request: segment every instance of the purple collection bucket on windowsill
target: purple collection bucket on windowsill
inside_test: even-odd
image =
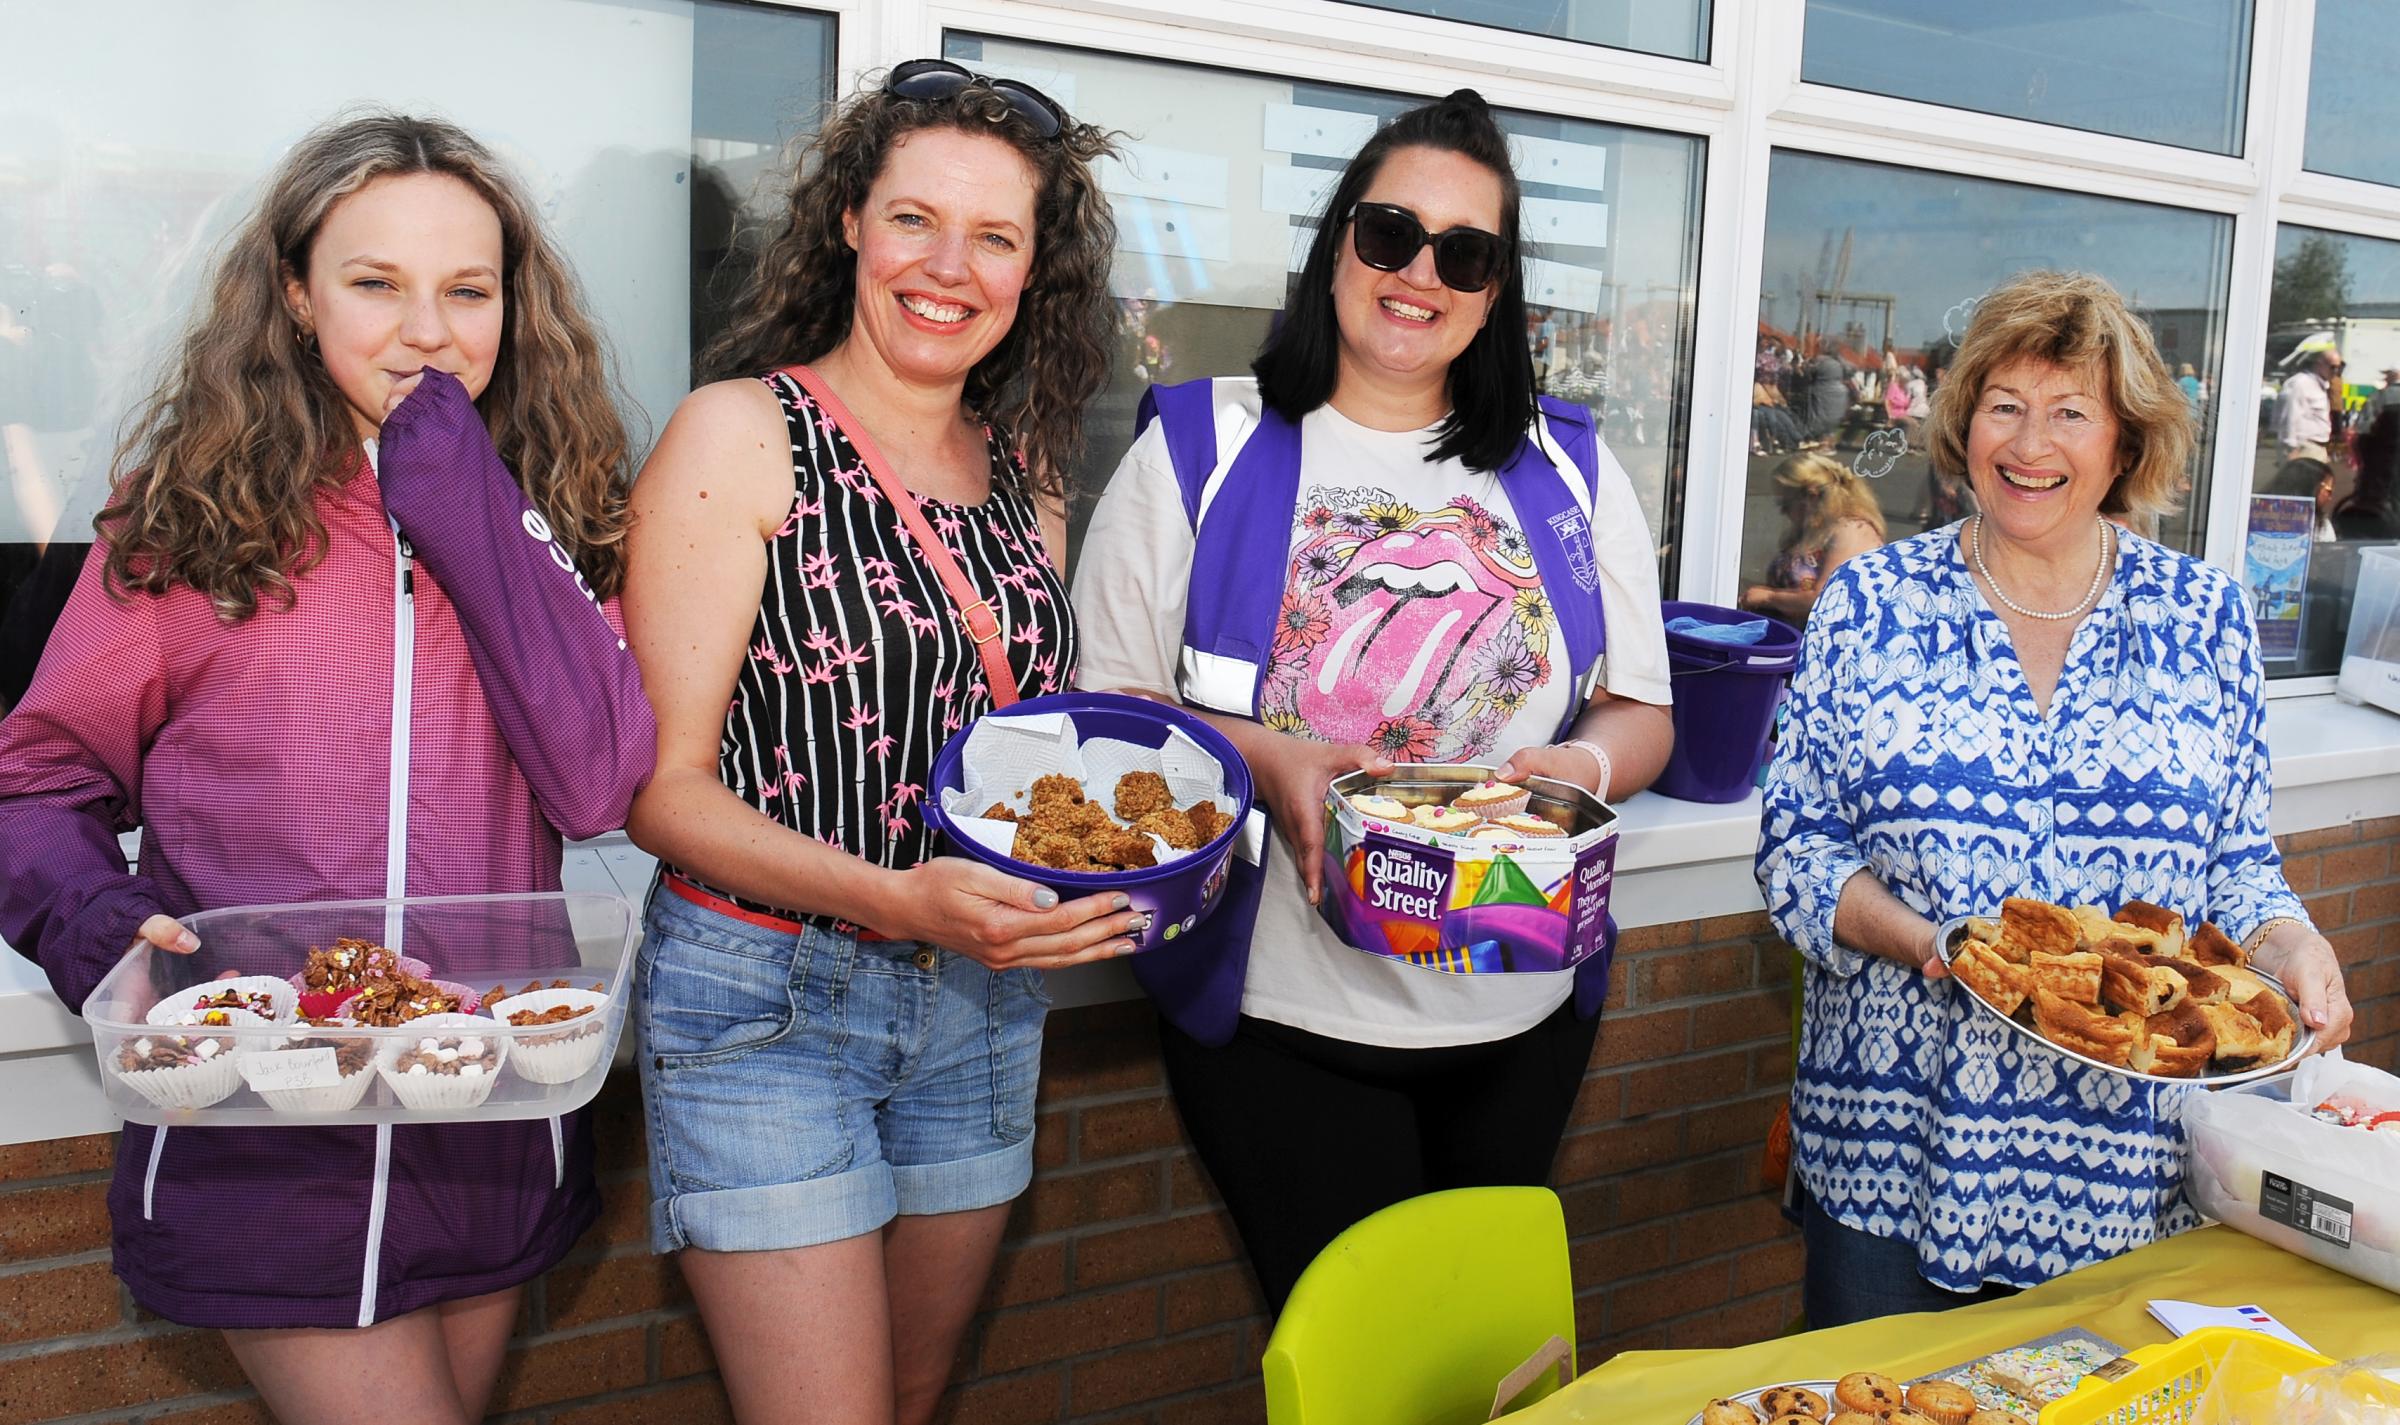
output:
[[[1764,636],[1752,643],[1721,642],[1669,628],[1667,634],[1673,694],[1674,751],[1652,789],[1666,796],[1707,804],[1740,801],[1754,788],[1780,698],[1799,655],[1801,632],[1780,620],[1703,603],[1666,600],[1661,613],[1668,623],[1686,617],[1714,625],[1735,625],[1763,620],[1767,626]]]

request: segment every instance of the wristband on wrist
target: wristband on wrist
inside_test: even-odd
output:
[[[1611,759],[1606,750],[1598,744],[1586,739],[1574,738],[1561,742],[1560,746],[1582,750],[1593,757],[1598,766],[1599,774],[1594,794],[1603,802],[1607,801],[1613,770]]]

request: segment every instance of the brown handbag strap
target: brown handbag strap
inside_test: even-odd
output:
[[[944,588],[981,661],[994,706],[1007,707],[1020,699],[1015,674],[1008,664],[998,615],[990,601],[981,595],[925,519],[916,498],[887,463],[865,427],[816,372],[802,363],[780,369],[799,383],[812,399],[842,430]]]

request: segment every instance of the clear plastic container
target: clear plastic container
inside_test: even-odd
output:
[[[2296,1075],[2285,1076],[2193,1098],[2185,1106],[2187,1197],[2200,1212],[2251,1236],[2394,1293],[2400,1291],[2400,1141],[2392,1133],[2320,1122],[2307,1112],[2312,1096],[2295,1105]],[[2350,1069],[2385,1079],[2368,1065],[2346,1065]]]
[[[2370,547],[2359,552],[2351,616],[2335,691],[2341,698],[2400,713],[2400,547]]]
[[[127,1120],[161,1126],[417,1123],[545,1118],[588,1104],[605,1080],[625,1023],[640,915],[623,897],[588,891],[350,901],[228,908],[182,917],[202,943],[196,954],[176,955],[138,944],[107,975],[84,1004],[109,1105]],[[252,1008],[273,997],[278,1019],[234,1007],[216,1024],[195,1021],[199,1001],[230,984],[262,990],[261,976],[298,985],[312,949],[329,949],[346,938],[399,951],[424,978],[468,991],[468,1012],[385,1027],[352,1021],[340,1005],[333,1023],[300,1024],[286,997],[258,995]],[[512,1004],[539,1011],[555,1004],[588,1012],[544,1024],[507,1023]]]

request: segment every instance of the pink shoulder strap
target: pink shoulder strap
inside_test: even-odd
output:
[[[995,707],[1007,707],[1020,699],[1015,676],[1007,661],[1000,623],[994,607],[977,590],[923,516],[916,498],[887,463],[862,422],[856,419],[818,374],[802,363],[781,368],[804,388],[817,405],[840,427],[886,498],[890,501],[951,600],[960,622],[973,640]]]

